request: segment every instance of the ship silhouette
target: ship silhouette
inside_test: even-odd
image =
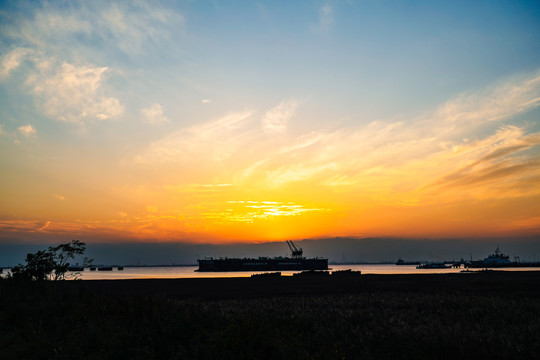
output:
[[[303,250],[295,245],[293,241],[287,240],[286,242],[291,252],[291,257],[282,257],[234,258],[221,258],[215,259],[211,257],[197,260],[199,268],[194,271],[203,272],[223,272],[246,271],[273,271],[296,270],[328,270],[328,259],[324,258],[307,258],[303,256]]]

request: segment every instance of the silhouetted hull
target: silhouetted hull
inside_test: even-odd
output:
[[[256,259],[247,258],[243,259],[233,258],[228,258],[226,259],[202,259],[198,260],[199,269],[195,271],[204,272],[223,272],[246,271],[270,271],[293,270],[328,270],[328,259],[321,259],[317,258],[311,259],[280,258]]]
[[[534,267],[540,267],[540,262],[531,262],[523,263],[519,262],[499,263],[489,263],[482,261],[474,261],[471,263],[466,265],[465,267],[472,268],[511,268]]]

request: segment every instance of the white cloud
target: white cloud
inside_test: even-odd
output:
[[[105,74],[109,69],[105,67],[77,66],[65,62],[58,68],[49,63],[40,63],[42,71],[36,73],[28,78],[27,85],[32,87],[35,95],[40,99],[40,103],[46,115],[62,121],[81,124],[92,121],[118,118],[124,113],[124,107],[117,98],[105,96],[103,86]]]
[[[169,119],[165,116],[163,112],[163,108],[160,104],[156,103],[154,103],[148,108],[141,109],[144,119],[145,122],[154,125],[169,122]]]
[[[31,50],[24,48],[17,48],[8,53],[2,57],[0,71],[0,80],[8,77],[12,71],[19,67],[20,64],[24,58]]]
[[[36,128],[29,124],[18,127],[18,131],[24,136],[29,137],[34,135],[37,133]]]
[[[295,100],[291,100],[286,102],[282,102],[277,106],[270,110],[266,112],[265,116],[262,120],[263,130],[268,133],[279,133],[284,132],[287,128],[287,124],[289,120],[294,114],[298,105]]]
[[[204,104],[207,104],[211,102],[211,100],[209,99],[204,99],[200,101]]]
[[[94,121],[119,118],[124,113],[124,107],[117,96],[111,93],[111,84],[106,82],[107,76],[112,71],[103,60],[128,56],[132,59],[138,59],[143,54],[151,54],[154,45],[171,36],[173,29],[175,36],[180,36],[185,22],[183,15],[161,3],[140,1],[112,3],[105,1],[76,2],[67,7],[52,1],[46,1],[31,7],[21,4],[19,10],[16,5],[9,15],[14,17],[13,21],[2,25],[2,39],[7,43],[20,46],[0,57],[0,81],[11,75],[18,69],[27,79],[25,84],[30,86],[37,100],[37,105],[45,115],[66,122],[84,124]],[[22,63],[28,60],[23,68]]]

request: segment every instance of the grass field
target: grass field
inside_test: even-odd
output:
[[[474,359],[539,359],[540,352],[540,272],[490,272],[486,273],[435,275],[365,275],[347,278],[298,278],[256,279],[251,278],[85,281],[22,283],[0,280],[0,359],[382,359],[386,358],[443,359],[457,358]]]

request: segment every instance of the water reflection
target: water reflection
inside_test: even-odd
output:
[[[80,273],[80,278],[86,280],[103,280],[126,279],[176,278],[205,278],[228,277],[249,277],[256,272],[251,271],[245,272],[196,272],[197,266],[169,266],[165,267],[125,267],[119,272],[116,267],[111,271],[90,271],[86,269]],[[406,265],[397,266],[393,264],[359,265],[330,265],[331,271],[345,270],[350,269],[354,271],[360,271],[364,274],[418,274],[441,273],[459,273],[464,268],[456,269],[452,268],[446,269],[417,269],[415,265],[410,266]],[[496,269],[503,271],[540,271],[539,267],[533,268],[514,268]],[[282,276],[291,276],[299,271],[281,271]],[[7,269],[4,269],[3,275],[7,274]]]

